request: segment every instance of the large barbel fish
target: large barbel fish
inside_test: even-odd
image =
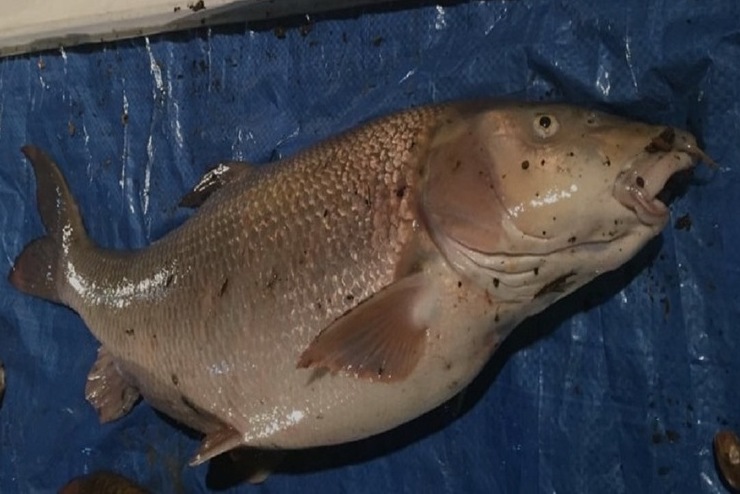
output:
[[[100,248],[87,235],[72,194],[54,162],[35,146],[23,148],[36,174],[38,207],[48,235],[30,243],[18,257],[9,279],[20,291],[69,306],[81,316],[102,345],[85,390],[103,422],[125,415],[141,394],[153,407],[206,435],[191,464],[198,464],[233,448],[290,449],[349,442],[388,430],[443,403],[467,385],[516,325],[599,275],[623,264],[668,223],[668,208],[656,197],[671,176],[693,166],[703,155],[690,133],[631,121],[567,105],[466,102],[413,109],[373,121],[280,162],[260,167],[239,163],[225,163],[206,175],[184,202],[201,206],[186,223],[142,250],[122,252]]]

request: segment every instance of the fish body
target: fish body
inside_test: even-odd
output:
[[[124,415],[141,394],[153,407],[206,434],[193,465],[233,448],[290,449],[348,442],[388,430],[441,404],[465,387],[517,324],[604,272],[619,267],[667,224],[667,207],[655,197],[671,175],[694,165],[701,153],[689,134],[563,105],[469,102],[412,109],[360,126],[283,161],[259,168],[242,163],[228,163],[206,176],[185,203],[204,202],[186,223],[142,250],[119,252],[100,248],[86,235],[76,204],[58,168],[49,157],[34,147],[23,148],[36,173],[38,204],[48,235],[30,243],[17,260],[9,279],[19,290],[67,305],[78,313],[102,345],[89,377],[86,394],[104,422]]]

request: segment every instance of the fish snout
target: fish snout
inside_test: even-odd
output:
[[[614,196],[624,206],[634,211],[641,222],[647,225],[662,227],[668,219],[668,203],[673,196],[678,194],[682,182],[681,177],[690,176],[690,170],[701,160],[713,166],[714,163],[698,146],[695,138],[690,133],[670,127],[665,127],[652,137],[644,149],[617,177],[614,188]]]

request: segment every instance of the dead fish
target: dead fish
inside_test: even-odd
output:
[[[75,478],[59,490],[59,494],[148,494],[148,491],[138,485],[125,477],[116,473],[104,471],[100,471]]]
[[[734,433],[728,430],[724,430],[717,433],[714,438],[714,454],[721,477],[735,492],[740,492],[740,438]]]
[[[141,396],[155,408],[206,435],[191,462],[194,466],[235,447],[282,450],[348,442],[389,430],[443,403],[467,385],[517,324],[598,276],[623,264],[668,223],[668,208],[656,197],[671,176],[694,165],[703,155],[691,134],[564,105],[469,102],[419,108],[378,119],[277,163],[257,168],[244,163],[228,163],[205,176],[182,204],[202,206],[181,226],[142,250],[118,252],[99,247],[86,234],[77,205],[55,162],[35,146],[22,148],[36,174],[38,207],[48,235],[30,243],[17,259],[9,279],[19,290],[75,309],[102,344],[85,392],[104,423],[123,416]]]

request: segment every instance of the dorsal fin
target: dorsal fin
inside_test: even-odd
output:
[[[184,195],[179,204],[180,207],[196,208],[200,206],[215,192],[221,188],[226,184],[235,180],[240,177],[257,173],[257,169],[252,165],[246,162],[225,162],[217,165],[207,172],[203,176],[190,192]]]

